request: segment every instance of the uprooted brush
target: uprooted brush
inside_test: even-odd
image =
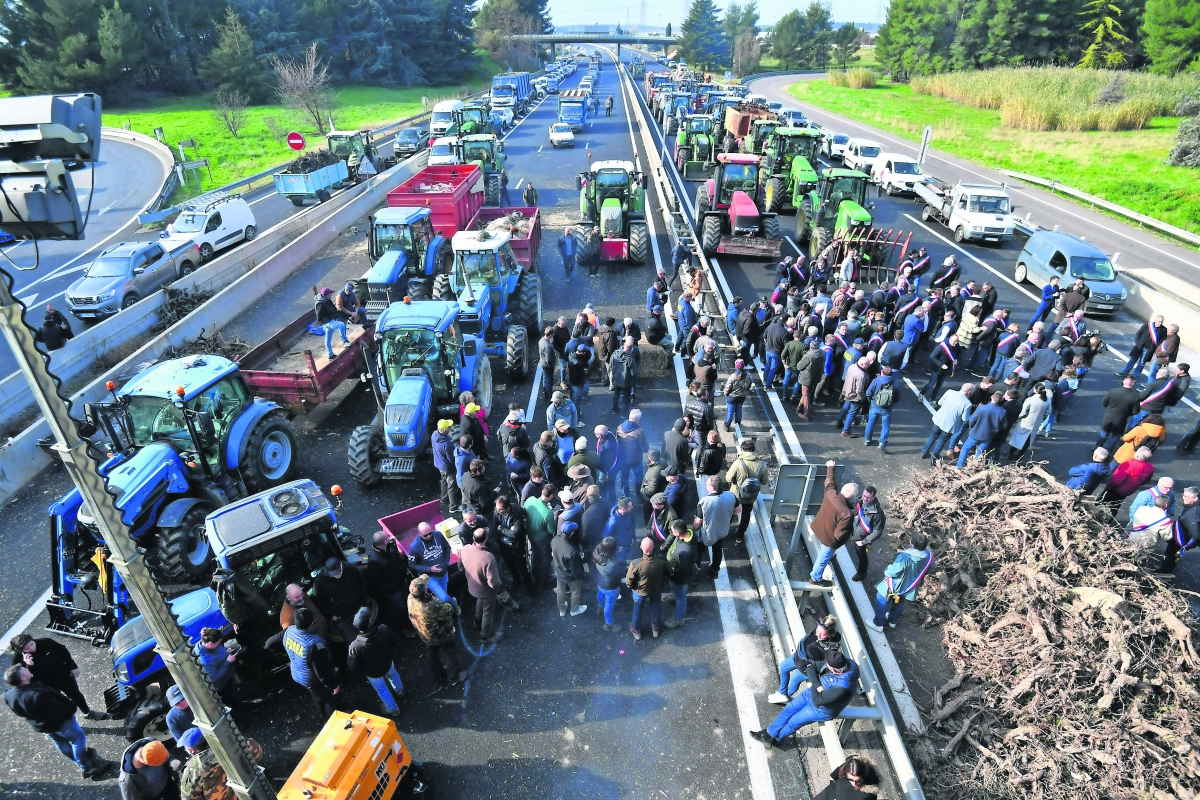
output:
[[[927,625],[943,621],[943,643],[957,674],[936,692],[925,733],[912,748],[927,796],[938,799],[1029,798],[1194,798],[1200,788],[1199,740],[1191,722],[1200,715],[1200,695],[1194,685],[1197,656],[1187,602],[1147,567],[1150,557],[1129,541],[1105,513],[1080,500],[1039,466],[991,468],[974,464],[961,471],[941,464],[915,476],[911,486],[891,499],[894,512],[906,529],[926,532],[937,557],[936,577],[926,582],[918,598],[928,610]]]

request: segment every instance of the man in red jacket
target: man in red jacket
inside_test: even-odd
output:
[[[1149,483],[1156,469],[1150,462],[1152,451],[1146,447],[1138,447],[1133,458],[1119,465],[1113,472],[1100,499],[1107,506],[1114,516],[1125,499],[1136,492],[1140,486]]]
[[[835,461],[831,460],[826,463],[827,471],[822,505],[812,524],[812,530],[819,543],[818,554],[810,577],[812,582],[825,586],[832,586],[832,581],[823,578],[826,567],[832,561],[837,549],[843,546],[852,537],[854,516],[852,505],[860,489],[856,483],[847,483],[838,490],[834,480]]]

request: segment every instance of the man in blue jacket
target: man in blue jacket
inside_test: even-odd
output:
[[[1111,475],[1111,467],[1109,463],[1109,451],[1102,447],[1096,447],[1093,452],[1091,463],[1079,465],[1070,469],[1067,487],[1082,494],[1090,494]],[[1130,520],[1133,515],[1133,509],[1131,509]]]
[[[447,588],[452,550],[444,536],[427,522],[421,522],[418,526],[418,536],[409,547],[409,565],[412,571],[429,576],[429,589],[439,600],[453,604],[457,615],[462,615],[457,601],[448,592]]]
[[[562,257],[564,270],[566,275],[570,276],[575,267],[576,255],[576,245],[571,226],[566,226],[564,231],[558,242],[558,248]]]
[[[1043,287],[1040,302],[1029,324],[1030,329],[1037,322],[1044,320],[1053,306],[1055,298],[1059,291],[1059,286],[1060,278],[1057,276],[1051,276],[1047,285]]]
[[[635,546],[636,526],[632,500],[627,497],[621,497],[611,511],[603,532],[603,538],[612,537],[617,541],[620,548],[617,557],[623,559],[626,553]]]
[[[849,704],[857,690],[859,671],[858,664],[844,656],[840,650],[832,649],[826,652],[824,661],[827,671],[823,674],[819,674],[818,662],[810,662],[806,672],[811,685],[789,702],[767,729],[748,732],[753,738],[776,747],[781,746],[781,740],[793,734],[802,726],[810,723],[828,721],[838,716]]]
[[[993,438],[1001,431],[1007,420],[1007,416],[1003,407],[1004,395],[1000,392],[994,392],[990,403],[982,404],[973,410],[968,418],[968,437],[961,450],[957,464],[960,469],[964,466],[972,448],[976,448],[978,456],[982,457]]]
[[[441,501],[447,504],[447,513],[454,514],[458,512],[461,506],[461,491],[458,484],[458,473],[455,456],[456,444],[449,432],[454,423],[448,419],[441,419],[438,423],[436,432],[431,436],[432,453],[435,467],[439,472],[441,480]]]
[[[903,325],[903,335],[901,341],[906,348],[901,367],[902,371],[907,364],[921,336],[928,329],[928,321],[925,306],[920,306],[905,317]]]

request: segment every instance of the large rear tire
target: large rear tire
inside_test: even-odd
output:
[[[506,344],[506,369],[510,380],[514,383],[522,383],[528,375],[530,362],[529,353],[529,341],[527,329],[521,325],[513,324],[509,329]]]
[[[811,234],[811,226],[809,213],[806,207],[803,206],[797,209],[794,232],[796,243],[801,246],[809,241]]]
[[[697,189],[694,212],[694,216],[697,221],[701,220],[710,208],[710,199],[708,194],[707,183],[702,183]]]
[[[351,435],[348,447],[348,465],[353,479],[363,486],[372,486],[378,483],[381,478],[380,465],[387,452],[386,445],[379,417],[375,423],[356,427]]]
[[[139,702],[128,714],[125,719],[124,735],[128,742],[136,742],[146,737],[159,741],[166,741],[172,738],[166,724],[166,716],[171,707],[163,695],[150,695]]]
[[[490,361],[486,356],[481,356],[476,361],[471,390],[485,412],[490,413],[493,401],[494,385]]]
[[[295,455],[298,448],[295,434],[291,424],[276,411],[264,416],[256,425],[241,456],[243,478],[251,492],[258,492],[286,482],[290,477],[295,465]]]
[[[720,217],[715,215],[704,216],[702,228],[702,247],[705,254],[709,256],[716,254],[719,245],[722,232],[722,225]]]
[[[818,257],[825,249],[829,245],[831,238],[831,231],[824,228],[813,228],[810,240],[810,257],[814,259]]]
[[[631,263],[640,265],[646,263],[649,257],[650,247],[650,239],[647,224],[639,222],[631,222],[629,228],[628,258]]]
[[[450,276],[443,274],[435,276],[432,288],[432,298],[438,300],[454,300],[455,298],[450,282]]]
[[[764,237],[768,239],[776,239],[780,238],[779,223],[778,217],[769,217],[764,220],[763,227]]]
[[[488,176],[485,194],[485,200],[488,205],[499,205],[500,191],[500,178],[499,174],[492,174]]]
[[[785,182],[783,178],[779,177],[772,177],[768,182],[764,194],[765,211],[773,213],[778,213],[783,206],[785,199]]]
[[[159,565],[156,571],[169,580],[184,582],[196,585],[206,585],[212,572],[214,560],[205,532],[205,518],[213,509],[208,503],[198,503],[189,510],[175,527],[159,529],[154,541],[154,556]]]
[[[514,293],[512,314],[514,327],[522,327],[530,331],[539,332],[540,321],[538,312],[539,308],[538,297],[540,293],[540,277],[533,273],[524,273],[518,280]]]
[[[676,166],[681,176],[683,175],[685,162],[690,161],[692,152],[691,147],[683,146],[677,147],[676,152]]]

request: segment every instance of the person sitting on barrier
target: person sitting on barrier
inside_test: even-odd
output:
[[[782,746],[781,740],[793,734],[804,725],[815,722],[824,722],[835,718],[845,710],[857,690],[859,667],[854,661],[847,658],[837,649],[826,652],[825,664],[828,669],[823,675],[819,674],[818,666],[811,662],[806,671],[811,685],[789,702],[767,729],[748,731],[753,738],[776,747]]]
[[[840,633],[836,630],[837,621],[833,615],[828,615],[821,620],[812,631],[798,643],[795,653],[779,664],[780,683],[779,690],[768,697],[768,702],[781,705],[786,703],[798,690],[799,686],[806,678],[806,672],[810,664],[824,662],[827,652],[838,649],[842,638]]]
[[[857,756],[851,756],[840,766],[831,772],[829,785],[813,798],[816,800],[877,800],[878,794],[873,791],[864,791],[865,786],[875,787],[879,781],[879,775],[871,763]]]

